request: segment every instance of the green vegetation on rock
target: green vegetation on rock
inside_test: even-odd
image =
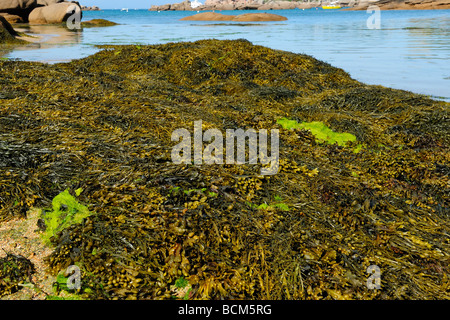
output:
[[[81,25],[83,28],[96,27],[104,27],[115,26],[119,24],[108,20],[102,19],[93,19],[88,21],[83,21],[82,20]]]

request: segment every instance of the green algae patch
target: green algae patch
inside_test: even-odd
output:
[[[275,202],[274,202],[269,205],[266,203],[262,203],[261,205],[257,206],[252,206],[255,207],[256,209],[267,210],[273,210],[278,209],[282,211],[289,211],[290,209],[288,205],[284,203],[283,204],[283,199],[279,196],[275,196],[274,198]]]
[[[90,215],[88,208],[77,201],[75,197],[70,194],[68,189],[57,195],[52,201],[52,211],[46,211],[44,214],[45,232],[41,235],[46,244],[50,244],[50,239],[59,232],[73,224],[81,223],[83,219]],[[76,196],[80,195],[82,189],[77,189],[75,192]]]
[[[85,28],[94,27],[104,27],[115,26],[119,24],[108,20],[102,19],[92,19],[92,20],[81,22],[81,26]]]
[[[294,120],[290,120],[286,118],[278,119],[277,123],[281,125],[285,129],[303,129],[308,130],[315,136],[318,141],[322,142],[326,142],[330,144],[334,144],[336,143],[340,146],[346,146],[346,143],[356,141],[356,137],[352,134],[348,133],[339,133],[335,132],[329,128],[323,123],[318,121],[297,123],[299,122]]]
[[[192,292],[192,287],[187,279],[186,279],[182,277],[177,279],[176,279],[175,283],[171,288],[171,289],[173,293],[172,297],[176,299],[179,299],[188,300],[190,296],[191,290]]]

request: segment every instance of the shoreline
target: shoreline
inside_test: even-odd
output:
[[[17,49],[21,51],[26,47],[36,52],[33,56],[24,53],[24,61],[37,61],[50,64],[61,62],[68,62],[71,60],[87,57],[87,53],[79,57],[74,57],[70,59],[60,59],[55,55],[49,55],[47,59],[43,58],[39,60],[34,60],[34,56],[40,55],[37,48],[48,49],[56,45],[62,44],[66,45],[75,44],[79,42],[78,38],[71,39],[71,37],[77,37],[75,33],[59,26],[45,25],[31,25],[30,24],[13,24],[21,33],[27,33],[27,30],[33,29],[32,33],[17,38],[28,42],[8,48],[1,53],[4,57]],[[442,88],[441,78],[436,78],[439,82],[437,91],[434,86],[430,86],[426,89],[422,90],[415,85],[404,85],[398,81],[390,83],[384,79],[379,77],[374,80],[367,83],[375,84],[379,84],[398,89],[406,90],[431,97],[431,98],[449,102],[450,98]],[[357,73],[353,76],[361,81],[367,81],[365,74]],[[347,70],[353,74],[352,69],[345,65],[337,64],[339,66]],[[92,50],[88,55],[95,54],[96,50]],[[300,52],[288,48],[287,51],[294,52]],[[20,54],[12,58],[21,58]],[[32,56],[31,60],[27,60],[28,56]],[[238,10],[235,13],[243,13]],[[81,23],[89,22],[86,20]],[[109,45],[115,45],[113,42]],[[325,58],[326,61],[332,61]],[[271,11],[275,13],[278,11]]]
[[[253,11],[266,10],[283,10],[306,9],[321,8],[329,2],[310,3],[286,1],[273,1],[265,2],[261,1],[247,2],[233,2],[223,1],[219,2],[212,0],[206,0],[205,4],[192,8],[190,0],[183,1],[185,2],[160,5],[153,5],[148,11],[197,11],[197,12],[214,10],[221,11],[249,10]],[[431,1],[423,2],[419,0],[405,0],[401,1],[397,0],[391,1],[387,0],[371,1],[363,0],[354,5],[354,1],[336,1],[342,7],[335,10],[356,11],[365,10],[370,6],[377,6],[382,10],[423,10],[446,9],[450,9],[450,0]]]

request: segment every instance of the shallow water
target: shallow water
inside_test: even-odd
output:
[[[345,70],[355,79],[370,84],[377,84],[424,94],[450,101],[450,10],[423,10],[381,11],[381,29],[368,29],[367,19],[372,15],[363,11],[350,11],[313,9],[305,10],[279,10],[270,12],[286,16],[289,20],[280,22],[254,22],[250,23],[179,21],[180,18],[194,14],[190,12],[152,12],[145,10],[132,10],[128,12],[117,10],[111,10],[84,12],[83,20],[102,18],[122,24],[104,28],[88,28],[75,32],[49,26],[32,27],[25,31],[38,35],[45,35],[44,40],[29,46],[20,48],[5,56],[9,58],[55,63],[85,57],[96,52],[98,44],[154,44],[181,41],[192,41],[209,38],[224,39],[232,39],[245,38],[255,44],[262,45],[276,49],[308,54]],[[224,14],[241,14],[245,11],[224,12]]]

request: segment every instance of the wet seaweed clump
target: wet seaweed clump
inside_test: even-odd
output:
[[[226,41],[203,40],[159,45],[103,46],[101,51],[89,57],[68,63],[51,65],[17,61],[0,61],[0,198],[0,220],[23,215],[31,207],[43,208],[41,234],[55,250],[46,260],[50,271],[56,275],[75,265],[81,269],[81,297],[91,299],[445,299],[449,298],[449,141],[449,104],[410,92],[363,84],[353,79],[344,71],[309,56],[269,49],[243,40]],[[183,128],[193,136],[194,122],[202,119],[202,133],[215,128],[225,136],[227,130],[279,130],[278,173],[261,176],[262,163],[249,163],[250,150],[246,151],[246,164],[196,162],[192,159],[180,164],[172,163],[172,132]],[[378,290],[368,286],[372,266],[378,266],[381,273],[381,286]]]
[[[93,20],[83,21],[82,20],[81,25],[83,28],[96,27],[102,27],[115,26],[119,24],[105,19],[91,19]]]
[[[14,293],[18,291],[22,288],[24,284],[32,282],[31,276],[35,271],[34,266],[31,261],[19,255],[15,255],[10,253],[7,253],[6,257],[0,258],[0,297]]]

